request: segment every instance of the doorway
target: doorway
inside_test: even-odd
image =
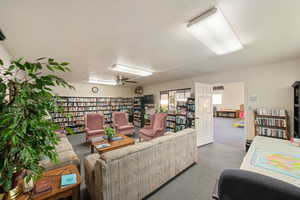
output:
[[[213,92],[212,96],[214,123],[214,139],[215,143],[227,145],[238,148],[244,149],[246,135],[245,126],[245,111],[244,107],[245,103],[245,88],[243,82],[236,82],[232,83],[218,84],[213,85]]]

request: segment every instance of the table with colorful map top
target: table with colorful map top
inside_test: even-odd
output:
[[[258,173],[278,179],[287,182],[296,186],[300,188],[300,147],[292,146],[289,141],[285,140],[271,138],[259,136],[256,136],[253,141],[248,152],[245,157],[240,168],[246,170]]]

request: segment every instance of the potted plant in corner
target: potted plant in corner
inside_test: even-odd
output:
[[[19,186],[18,181],[21,175],[27,172],[24,176],[25,181],[33,180],[35,182],[44,170],[38,163],[44,158],[48,158],[54,162],[58,161],[55,147],[58,143],[59,139],[55,131],[60,128],[53,122],[49,113],[62,111],[56,103],[55,97],[52,91],[52,87],[59,86],[72,89],[73,87],[63,79],[53,74],[57,72],[69,72],[68,63],[60,63],[50,58],[40,58],[33,62],[28,62],[21,59],[11,62],[10,66],[6,67],[0,59],[0,193],[5,194],[7,199],[12,199],[17,195]]]
[[[105,128],[105,133],[107,137],[108,142],[112,142],[112,138],[116,135],[116,133],[114,129],[110,127],[106,127],[108,128]]]

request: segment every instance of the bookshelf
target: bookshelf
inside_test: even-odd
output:
[[[64,96],[56,97],[56,98],[57,104],[63,108],[63,112],[52,113],[52,118],[54,122],[58,124],[62,128],[71,128],[76,133],[82,133],[84,130],[84,119],[86,114],[91,113],[100,113],[104,115],[106,125],[112,123],[112,112],[117,111],[127,112],[132,117],[133,100],[132,98],[100,97],[78,97]]]
[[[293,106],[294,116],[293,118],[294,122],[294,137],[296,138],[300,138],[300,120],[299,122],[300,116],[300,112],[299,107],[300,97],[299,93],[300,81],[296,81],[292,86],[294,90],[294,108]]]
[[[175,130],[176,132],[184,129],[187,127],[187,101],[178,101],[177,104],[176,122],[176,130]]]
[[[177,102],[177,108],[176,113],[168,113],[166,129],[170,132],[177,132],[186,128],[194,128],[195,124],[195,102],[194,98],[188,98],[187,101],[181,102]]]
[[[288,117],[286,110],[282,109],[273,109],[259,108],[261,109],[257,109],[254,113],[255,121],[255,135],[256,135],[275,138],[288,140],[290,139],[288,122],[289,122]]]
[[[190,128],[195,128],[195,99],[193,98],[188,98],[187,103],[187,124],[188,122],[187,126]]]
[[[168,113],[166,124],[166,130],[169,132],[176,132],[176,114]]]
[[[144,116],[145,112],[144,101],[143,97],[134,97],[133,108],[133,123],[135,127],[137,127],[142,128],[144,125]]]

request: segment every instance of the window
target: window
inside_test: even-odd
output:
[[[218,105],[222,104],[222,94],[213,94],[212,99],[214,105]]]
[[[164,110],[175,111],[177,106],[177,102],[183,102],[187,101],[187,98],[191,97],[192,91],[189,87],[188,89],[179,89],[175,90],[161,91],[160,94],[160,108]]]
[[[162,93],[160,96],[160,103],[161,109],[166,110],[168,110],[169,99],[168,95],[169,96],[167,93],[165,94]]]

